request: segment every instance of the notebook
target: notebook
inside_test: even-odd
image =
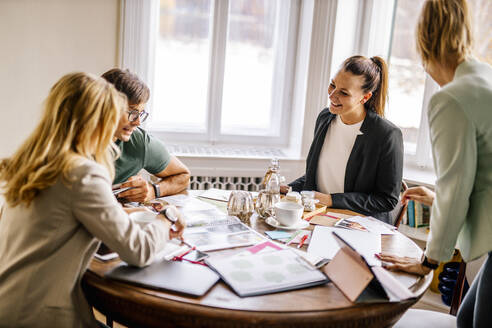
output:
[[[144,268],[140,268],[123,263],[105,274],[106,278],[118,280],[153,289],[172,291],[178,292],[193,296],[202,296],[219,280],[219,276],[213,271],[206,266],[175,261],[164,261],[156,262]]]
[[[241,297],[253,296],[274,293],[320,285],[327,283],[329,280],[323,273],[310,265],[293,251],[288,249],[264,253],[258,253],[246,256],[223,258],[210,258],[205,260],[206,263],[219,273],[222,279]]]

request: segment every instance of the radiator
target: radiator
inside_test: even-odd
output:
[[[227,190],[238,190],[255,191],[259,191],[259,187],[263,178],[264,177],[236,177],[214,176],[192,176],[190,180],[190,190],[204,190],[212,188]]]

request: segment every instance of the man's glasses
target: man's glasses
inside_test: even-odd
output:
[[[135,109],[133,110],[128,110],[128,118],[129,122],[135,122],[139,117],[142,124],[148,117],[149,115],[149,113],[144,110],[145,111],[140,111]]]

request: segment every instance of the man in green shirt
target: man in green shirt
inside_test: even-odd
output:
[[[116,89],[127,96],[129,106],[126,115],[122,115],[113,140],[120,149],[121,154],[115,163],[115,175],[114,184],[121,184],[121,187],[135,187],[118,195],[130,201],[143,202],[156,198],[181,192],[189,186],[190,173],[187,167],[179,160],[168,152],[163,143],[141,128],[140,124],[149,116],[144,107],[150,96],[150,91],[146,84],[130,71],[116,68],[103,73],[102,77],[114,85]],[[142,168],[161,179],[159,183],[151,184],[137,174]]]

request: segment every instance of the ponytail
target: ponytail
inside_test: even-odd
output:
[[[378,56],[375,56],[369,59],[363,56],[352,56],[345,60],[341,67],[345,70],[352,73],[352,74],[364,77],[364,84],[362,85],[362,89],[365,93],[372,92],[371,98],[363,104],[366,110],[371,110],[377,113],[379,116],[384,117],[385,106],[388,95],[388,68],[384,59]]]
[[[388,91],[388,68],[386,63],[382,57],[376,56],[371,57],[371,61],[378,67],[379,75],[379,82],[376,87],[371,98],[365,104],[366,108],[372,108],[379,116],[384,117],[384,114],[387,97]]]

